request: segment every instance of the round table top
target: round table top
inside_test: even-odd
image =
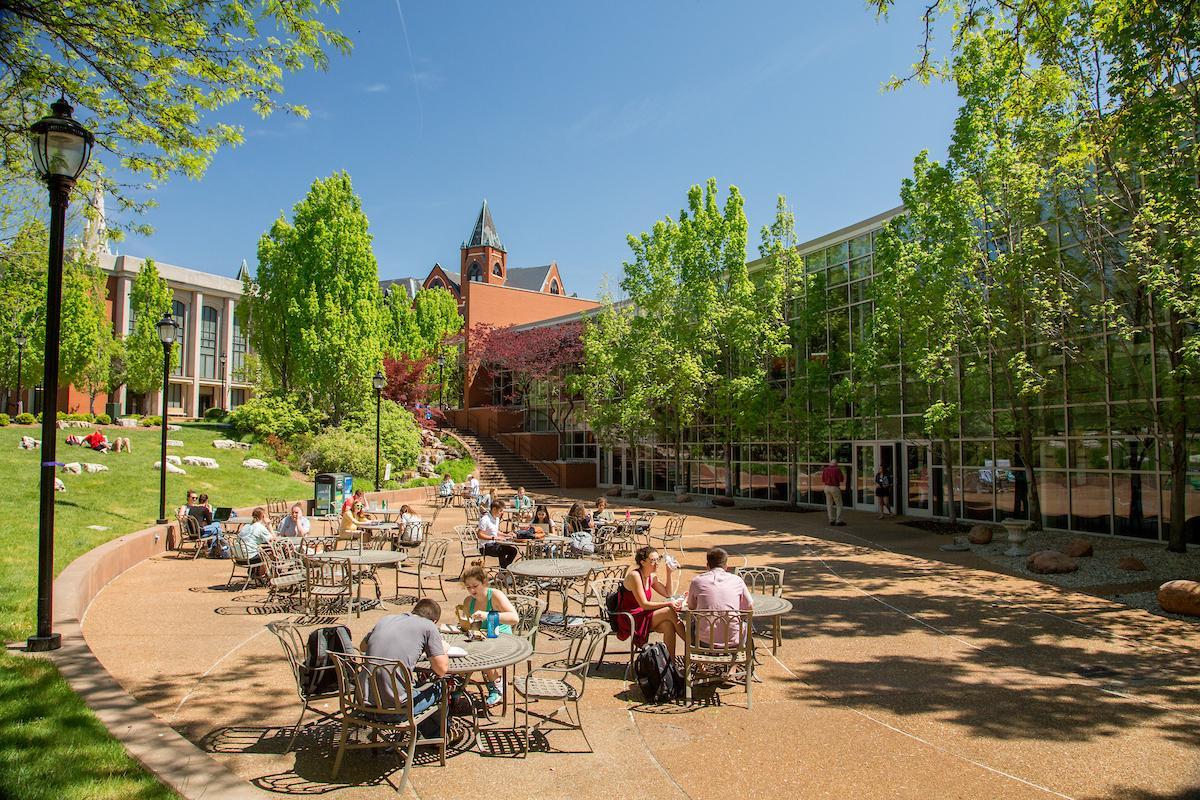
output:
[[[254,521],[252,517],[246,516],[231,516],[223,522],[223,524],[234,525],[246,525],[250,524]]]
[[[533,647],[526,638],[510,634],[498,634],[497,638],[468,641],[466,635],[459,633],[443,634],[443,638],[447,645],[460,647],[467,651],[467,656],[449,658],[449,673],[461,674],[490,669],[498,669],[528,660],[533,655]]]
[[[753,617],[758,618],[779,616],[791,611],[793,606],[790,600],[772,595],[752,594],[751,596],[753,604]]]
[[[309,555],[306,557],[316,560],[324,560],[343,559],[355,566],[371,566],[397,564],[404,560],[408,555],[403,551],[379,550],[362,550],[352,549],[327,551]]]
[[[529,539],[517,538],[501,540],[507,544],[511,544],[519,546],[528,546],[536,544],[546,544],[559,546],[569,544],[571,540],[569,538],[555,535],[548,535],[538,539]]]
[[[509,566],[509,571],[514,574],[525,577],[558,578],[578,578],[587,576],[590,572],[603,566],[600,562],[586,559],[532,559],[519,561]]]
[[[359,529],[372,530],[394,530],[399,528],[399,523],[388,521],[364,521],[356,524]]]

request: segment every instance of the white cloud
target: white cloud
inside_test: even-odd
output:
[[[365,87],[364,91],[368,93],[381,93],[389,91],[390,87],[387,83],[380,82],[371,84]]]

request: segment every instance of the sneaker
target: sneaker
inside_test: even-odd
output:
[[[486,699],[486,703],[488,707],[493,707],[501,704],[503,700],[501,695],[494,686],[493,688],[492,686]]]
[[[844,526],[847,524],[843,521],[838,521],[833,524],[836,526]]]

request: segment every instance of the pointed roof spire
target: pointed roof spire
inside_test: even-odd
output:
[[[236,276],[238,280],[244,280],[249,277],[249,271],[246,259],[242,259],[241,263]]]
[[[94,190],[91,202],[92,212],[85,226],[84,239],[84,249],[87,253],[97,255],[112,255],[107,230],[104,197],[104,192],[98,183]]]
[[[504,252],[504,248],[498,236],[486,198],[485,197],[478,218],[471,235],[463,247],[490,247]]]

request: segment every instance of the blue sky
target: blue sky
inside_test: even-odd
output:
[[[348,170],[369,216],[381,277],[424,276],[435,261],[458,270],[458,249],[486,196],[513,267],[558,263],[569,291],[596,297],[606,276],[616,283],[628,251],[625,238],[680,210],[689,185],[715,176],[722,186],[737,185],[745,196],[755,250],[758,228],[770,221],[777,193],[788,195],[802,241],[897,206],[898,187],[920,149],[943,155],[957,102],[950,86],[910,87],[897,92],[882,92],[883,82],[912,63],[919,34],[914,15],[898,14],[891,22],[878,22],[862,2],[648,2],[564,3],[401,2],[408,43],[395,0],[348,2],[335,24],[356,42],[350,57],[335,57],[328,72],[305,71],[287,79],[287,99],[310,107],[309,120],[280,115],[262,121],[243,108],[227,109],[220,117],[246,125],[246,144],[219,152],[202,182],[173,179],[157,191],[159,206],[148,218],[157,233],[120,243],[120,251],[232,276],[243,257],[254,267],[257,240],[281,211],[289,212],[315,178]]]

